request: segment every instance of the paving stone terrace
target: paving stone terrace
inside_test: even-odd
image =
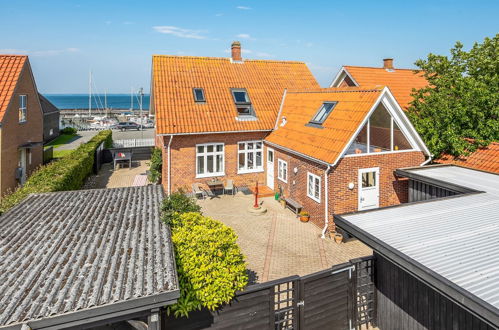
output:
[[[125,166],[113,169],[113,163],[106,163],[102,165],[102,167],[97,175],[91,175],[86,182],[83,189],[114,188],[147,185],[147,181],[146,172],[149,168],[149,160],[137,160],[132,162],[132,167]]]
[[[198,200],[198,204],[202,207],[203,214],[221,221],[235,230],[238,236],[238,243],[246,257],[251,282],[263,282],[293,275],[304,275],[319,271],[355,258],[372,254],[372,250],[358,240],[351,240],[345,243],[338,244],[329,238],[321,239],[321,229],[311,223],[301,223],[290,210],[284,208],[271,197],[260,198],[268,212],[263,215],[252,215],[246,209],[253,204],[253,196],[239,192],[234,196],[225,195],[210,199]]]

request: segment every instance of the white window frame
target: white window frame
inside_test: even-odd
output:
[[[194,101],[197,103],[206,103],[206,99],[204,91],[204,89],[200,87],[195,87],[194,89],[193,87]],[[200,90],[202,95],[202,100],[198,100],[196,94],[196,90]]]
[[[201,178],[221,176],[225,176],[225,144],[223,143],[216,142],[212,143],[196,144],[195,149],[196,156],[195,157],[195,168],[196,178]],[[216,169],[216,155],[222,155],[222,167],[220,172],[207,173],[207,162],[208,156],[213,156],[214,162],[214,169]],[[205,173],[199,174],[198,167],[198,157],[204,157],[204,163]],[[204,153],[198,153],[198,147],[204,146]],[[213,152],[206,152],[208,146],[213,146]],[[222,151],[216,151],[218,145],[222,145]]]
[[[288,163],[285,161],[281,159],[278,159],[278,179],[286,183],[287,183],[288,171]],[[283,173],[283,168],[285,165],[285,176]]]
[[[19,123],[23,123],[27,121],[27,95],[22,94],[24,95],[19,95]],[[24,105],[22,101],[24,97]]]
[[[263,148],[263,140],[254,140],[252,141],[244,141],[238,142],[238,147],[237,164],[238,174],[262,172],[264,171],[264,167],[263,162],[264,158],[263,153],[264,149]],[[248,164],[247,159],[248,161],[248,154],[253,154],[253,159],[255,167],[252,169],[247,168]],[[240,169],[239,166],[239,155],[244,153],[244,168]],[[256,159],[258,151],[260,154],[261,163],[259,167],[256,167]],[[247,149],[248,143],[253,143],[254,147],[253,149]],[[244,143],[244,150],[240,150],[240,145]],[[257,143],[260,143],[260,149],[256,148]]]
[[[321,177],[313,173],[309,172],[307,172],[307,196],[313,200],[319,203],[321,203],[321,187],[322,182]],[[312,188],[314,191],[310,192],[310,181],[312,178],[313,182]],[[316,191],[315,181],[318,180],[318,191]],[[316,192],[318,192],[318,199],[315,195]]]

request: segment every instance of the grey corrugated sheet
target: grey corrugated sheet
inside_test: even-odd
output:
[[[179,290],[169,228],[161,223],[159,210],[162,197],[161,186],[136,187],[62,192],[31,195],[23,202],[0,217],[0,326],[44,318],[130,300]]]
[[[444,166],[425,169],[411,169],[410,172],[485,192],[457,196],[401,206],[342,216],[344,220],[355,226],[428,268],[498,309],[499,303],[499,176],[491,174],[453,166]]]

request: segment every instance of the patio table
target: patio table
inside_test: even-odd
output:
[[[115,170],[117,162],[128,162],[130,170],[132,167],[132,153],[130,152],[117,152],[114,156],[113,165],[115,166],[113,167]]]
[[[216,191],[223,191],[223,181],[216,179],[218,180],[208,180],[206,183],[211,191],[215,194],[216,194]]]

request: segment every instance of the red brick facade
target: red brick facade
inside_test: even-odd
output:
[[[238,142],[251,141],[262,141],[269,132],[242,132],[240,133],[204,134],[194,135],[181,135],[173,136],[172,142],[170,147],[171,161],[171,190],[175,191],[179,189],[189,192],[192,190],[192,184],[196,182],[203,184],[207,189],[206,182],[209,178],[196,178],[196,145],[207,143],[224,143],[224,156],[225,176],[215,176],[221,179],[233,179],[236,186],[253,186],[256,180],[260,183],[265,183],[265,170],[255,173],[239,174],[237,165],[238,163]],[[168,156],[167,148],[170,140],[170,136],[163,136],[163,165],[162,182],[167,192],[168,190]],[[263,164],[265,164],[265,157],[262,157]]]

